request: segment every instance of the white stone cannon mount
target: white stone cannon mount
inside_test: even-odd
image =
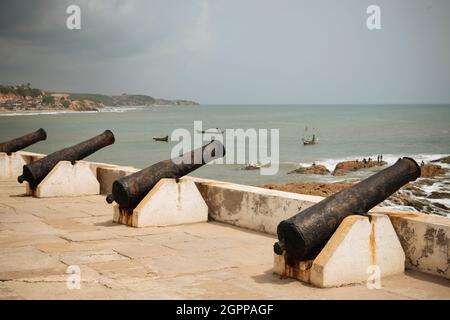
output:
[[[22,170],[23,166],[32,162],[45,156],[40,154],[22,151],[17,151],[19,152],[14,152],[9,155],[6,153],[0,151],[0,179],[17,179],[18,176],[22,174]]]
[[[73,164],[69,161],[60,161],[47,175],[38,185],[35,189],[30,189],[28,182],[27,185],[26,194],[32,196],[39,198],[54,197],[67,197],[91,195],[98,195],[100,192],[100,184],[96,176],[96,168],[86,161],[77,161]]]
[[[132,211],[123,210],[117,203],[113,207],[113,221],[119,223],[135,227],[164,226],[177,225],[191,223],[206,222],[208,219],[208,208],[195,183],[192,178],[186,177],[178,179],[162,179],[155,185]]]

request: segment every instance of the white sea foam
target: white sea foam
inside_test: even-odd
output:
[[[422,185],[420,189],[429,195],[433,192],[436,192],[447,191],[445,190],[449,188],[442,182],[436,182],[431,185]]]
[[[97,113],[97,111],[43,111],[41,112],[30,112],[10,113],[0,113],[0,116],[6,116],[4,117],[13,116],[27,116],[46,115],[52,115],[69,114],[88,113]]]
[[[51,115],[67,113],[72,113],[70,112],[59,112],[56,111],[52,112],[29,112],[11,113],[0,113],[0,116],[6,117],[13,116],[24,116],[43,115]]]
[[[136,107],[106,107],[98,109],[98,111],[92,110],[94,111],[76,111],[70,110],[66,111],[62,110],[52,111],[46,111],[24,112],[1,113],[0,112],[0,116],[8,117],[15,116],[25,116],[48,115],[71,114],[80,114],[104,112],[109,113],[120,113],[139,110],[143,108],[138,106]]]
[[[100,109],[99,108],[99,112],[107,112],[118,113],[122,113],[130,111],[135,111],[143,108],[141,107],[105,107]]]

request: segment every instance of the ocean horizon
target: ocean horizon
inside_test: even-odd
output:
[[[292,177],[286,176],[286,172],[296,168],[300,165],[323,164],[330,170],[340,161],[371,157],[376,159],[376,155],[383,154],[386,162],[391,163],[402,156],[412,156],[418,161],[428,161],[450,154],[450,105],[255,105],[204,105],[188,107],[106,107],[99,112],[45,112],[13,113],[0,115],[0,135],[4,141],[29,131],[33,128],[43,127],[48,133],[48,140],[44,143],[38,143],[27,149],[34,152],[49,153],[88,138],[106,129],[112,130],[116,137],[116,144],[94,154],[87,159],[95,161],[109,162],[142,168],[158,161],[170,158],[170,150],[177,142],[162,143],[153,141],[152,136],[169,135],[177,128],[183,128],[193,132],[194,121],[202,121],[204,129],[212,128],[231,129],[280,129],[280,172],[274,176],[262,176],[257,172],[242,172],[239,165],[221,165],[227,169],[217,169],[218,164],[203,168],[195,172],[207,175],[211,178],[224,179],[233,182],[255,184],[278,181],[283,182],[292,181]],[[302,146],[301,137],[312,133],[316,134],[321,143],[311,146]],[[318,177],[314,180],[328,178]]]

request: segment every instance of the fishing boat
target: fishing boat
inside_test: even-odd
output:
[[[161,137],[153,137],[154,142],[155,141],[159,141],[168,142],[168,135]]]
[[[261,166],[262,165],[257,164],[253,164],[249,163],[247,164],[240,169],[243,170],[247,170],[245,171],[254,170],[259,170]]]
[[[303,145],[311,145],[318,144],[319,141],[315,134],[312,134],[312,136],[306,136],[306,134],[308,131],[308,126],[305,126],[305,135],[302,139]],[[313,130],[315,129],[314,127]]]
[[[265,164],[262,164],[259,162],[255,163],[246,163],[242,168],[241,166],[241,170],[248,170],[246,171],[253,170],[258,170],[264,167],[270,166],[268,165],[270,164],[269,162]]]
[[[210,128],[212,129],[202,130],[203,131],[197,130],[198,133],[205,134],[221,134],[225,132],[225,130],[221,130],[218,128]]]
[[[302,141],[304,145],[311,145],[318,144],[319,140],[318,139],[315,135],[314,133],[312,136],[312,137],[313,138],[309,137],[302,138]]]

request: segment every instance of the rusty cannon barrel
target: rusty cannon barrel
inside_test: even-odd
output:
[[[331,237],[345,217],[354,214],[364,214],[387,198],[408,182],[416,180],[421,175],[421,170],[418,164],[411,158],[404,157],[400,159],[393,165],[348,188],[330,196],[290,218],[279,223],[277,228],[278,242],[274,244],[274,252],[280,256],[285,250],[287,263],[292,265],[295,260],[306,260],[314,257]]]
[[[18,177],[18,182],[22,183],[24,181],[29,182],[31,189],[35,189],[37,186],[54,167],[61,161],[71,161],[73,165],[78,160],[84,159],[84,158],[105,147],[114,143],[115,139],[113,133],[109,130],[107,130],[102,133],[92,138],[78,144],[57,151],[39,160],[23,166],[23,174]]]
[[[122,209],[130,211],[134,209],[150,190],[157,184],[160,179],[167,178],[172,178],[177,179],[182,177],[197,169],[211,161],[225,156],[225,149],[222,143],[216,140],[209,143],[202,147],[186,153],[176,158],[162,161],[155,164],[142,170],[114,181],[112,188],[112,193],[106,197],[106,201],[111,204],[114,200]]]
[[[42,140],[46,140],[47,136],[46,131],[41,128],[36,131],[14,139],[1,143],[0,144],[0,152],[4,152],[9,155],[14,152],[21,150],[25,148]]]

